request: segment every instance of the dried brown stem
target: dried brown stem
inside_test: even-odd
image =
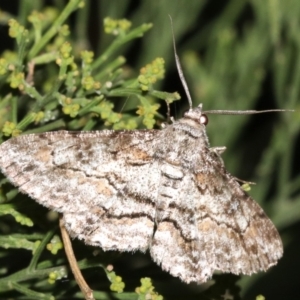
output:
[[[76,281],[86,300],[95,300],[94,295],[93,297],[93,292],[88,285],[82,275],[81,271],[78,266],[76,258],[74,254],[72,246],[69,235],[64,225],[64,223],[62,217],[60,217],[60,223],[59,221],[61,233],[64,245],[65,252],[69,262],[70,266],[71,269]]]

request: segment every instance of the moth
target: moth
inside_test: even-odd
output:
[[[153,130],[78,132],[63,131],[24,135],[9,139],[0,146],[0,166],[3,173],[23,193],[27,194],[41,204],[62,214],[65,225],[70,235],[84,241],[88,245],[99,246],[104,250],[135,251],[145,251],[149,249],[152,257],[162,268],[186,282],[204,282],[211,277],[215,270],[237,274],[252,274],[275,265],[283,252],[280,236],[270,220],[256,202],[247,195],[234,177],[227,172],[220,155],[222,148],[209,148],[201,105],[184,113],[184,117],[160,130]]]
[[[276,228],[261,208],[240,186],[238,180],[227,171],[221,157],[224,147],[210,147],[206,132],[207,118],[200,105],[195,108],[191,108],[178,120],[166,125],[160,130],[144,130],[122,131],[106,130],[91,132],[73,132],[63,131],[24,135],[9,139],[0,146],[0,167],[3,174],[23,193],[28,195],[39,203],[62,214],[64,223],[70,235],[83,241],[87,244],[100,247],[104,250],[133,251],[149,251],[154,261],[166,271],[187,283],[193,282],[202,283],[207,281],[216,270],[238,274],[250,274],[267,269],[276,264],[283,254],[282,242]],[[183,76],[175,48],[176,62],[181,79]]]

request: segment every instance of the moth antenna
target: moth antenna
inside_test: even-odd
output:
[[[181,82],[183,86],[189,103],[190,109],[192,108],[192,100],[186,80],[184,76],[182,68],[176,49],[175,37],[172,17],[169,15],[171,26],[173,44],[175,60],[177,69]],[[237,111],[231,110],[212,110],[204,111],[201,113],[206,114],[213,114],[234,115],[243,115],[256,114],[274,112],[294,112],[294,110],[284,109],[272,109],[270,110],[263,110],[259,111],[255,110],[246,110],[242,111],[236,110]],[[168,108],[168,113],[169,111],[169,106]]]
[[[184,76],[183,72],[178,55],[177,54],[176,48],[175,37],[174,33],[172,17],[169,15],[171,26],[172,36],[174,52],[176,64],[177,69],[180,79],[185,91],[189,104],[190,108],[192,108],[192,100],[187,84],[186,80]]]
[[[236,110],[213,110],[203,111],[203,114],[213,114],[232,115],[242,115],[257,114],[273,112],[294,112],[294,110],[286,109],[272,109],[268,110],[259,110],[261,111],[253,110],[242,110],[244,111]]]

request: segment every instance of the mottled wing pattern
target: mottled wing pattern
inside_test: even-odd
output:
[[[206,163],[202,159],[202,167],[183,178],[178,201],[170,204],[169,209],[165,211],[165,217],[158,225],[152,242],[151,255],[156,262],[162,265],[163,269],[187,282],[204,282],[211,277],[216,270],[238,274],[250,274],[267,269],[276,263],[283,253],[281,239],[275,227],[257,203],[244,192],[234,178],[222,168],[221,161],[213,159],[216,154],[207,148],[205,155]]]
[[[282,245],[280,237],[275,227],[262,210],[241,188],[236,180],[225,169],[222,160],[217,150],[208,147],[208,142],[204,125],[192,126],[183,119],[164,129],[163,142],[157,143],[155,157],[160,160],[161,176],[157,199],[156,216],[157,227],[152,242],[150,252],[153,258],[165,270],[187,282],[205,282],[217,270],[239,274],[251,274],[260,270],[265,270],[275,264],[282,255]]]
[[[71,235],[83,240],[88,244],[100,246],[106,250],[117,249],[123,251],[141,250],[145,251],[149,246],[153,231],[154,223],[156,190],[159,183],[159,172],[157,164],[152,158],[153,141],[161,131],[107,131],[94,132],[68,132],[64,131],[26,135],[11,139],[1,145],[0,150],[0,165],[3,172],[20,191],[27,194],[41,204],[57,211],[63,213],[66,226]]]
[[[80,133],[58,132],[23,136],[9,140],[0,146],[0,165],[3,172],[23,192],[28,194],[42,204],[63,214],[66,227],[72,236],[82,239],[88,244],[99,246],[106,250],[134,251],[150,249],[151,256],[165,270],[187,282],[205,282],[217,270],[239,274],[249,274],[266,269],[275,264],[282,255],[282,244],[277,230],[262,210],[240,187],[236,180],[225,169],[218,150],[209,147],[205,126],[200,122],[201,107],[186,112],[185,117],[158,131],[107,131]]]

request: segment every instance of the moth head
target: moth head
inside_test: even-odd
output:
[[[184,114],[184,118],[190,119],[198,123],[203,125],[207,125],[208,123],[208,118],[206,114],[202,113],[202,104],[199,105],[199,106],[195,108],[191,108],[187,111]]]

